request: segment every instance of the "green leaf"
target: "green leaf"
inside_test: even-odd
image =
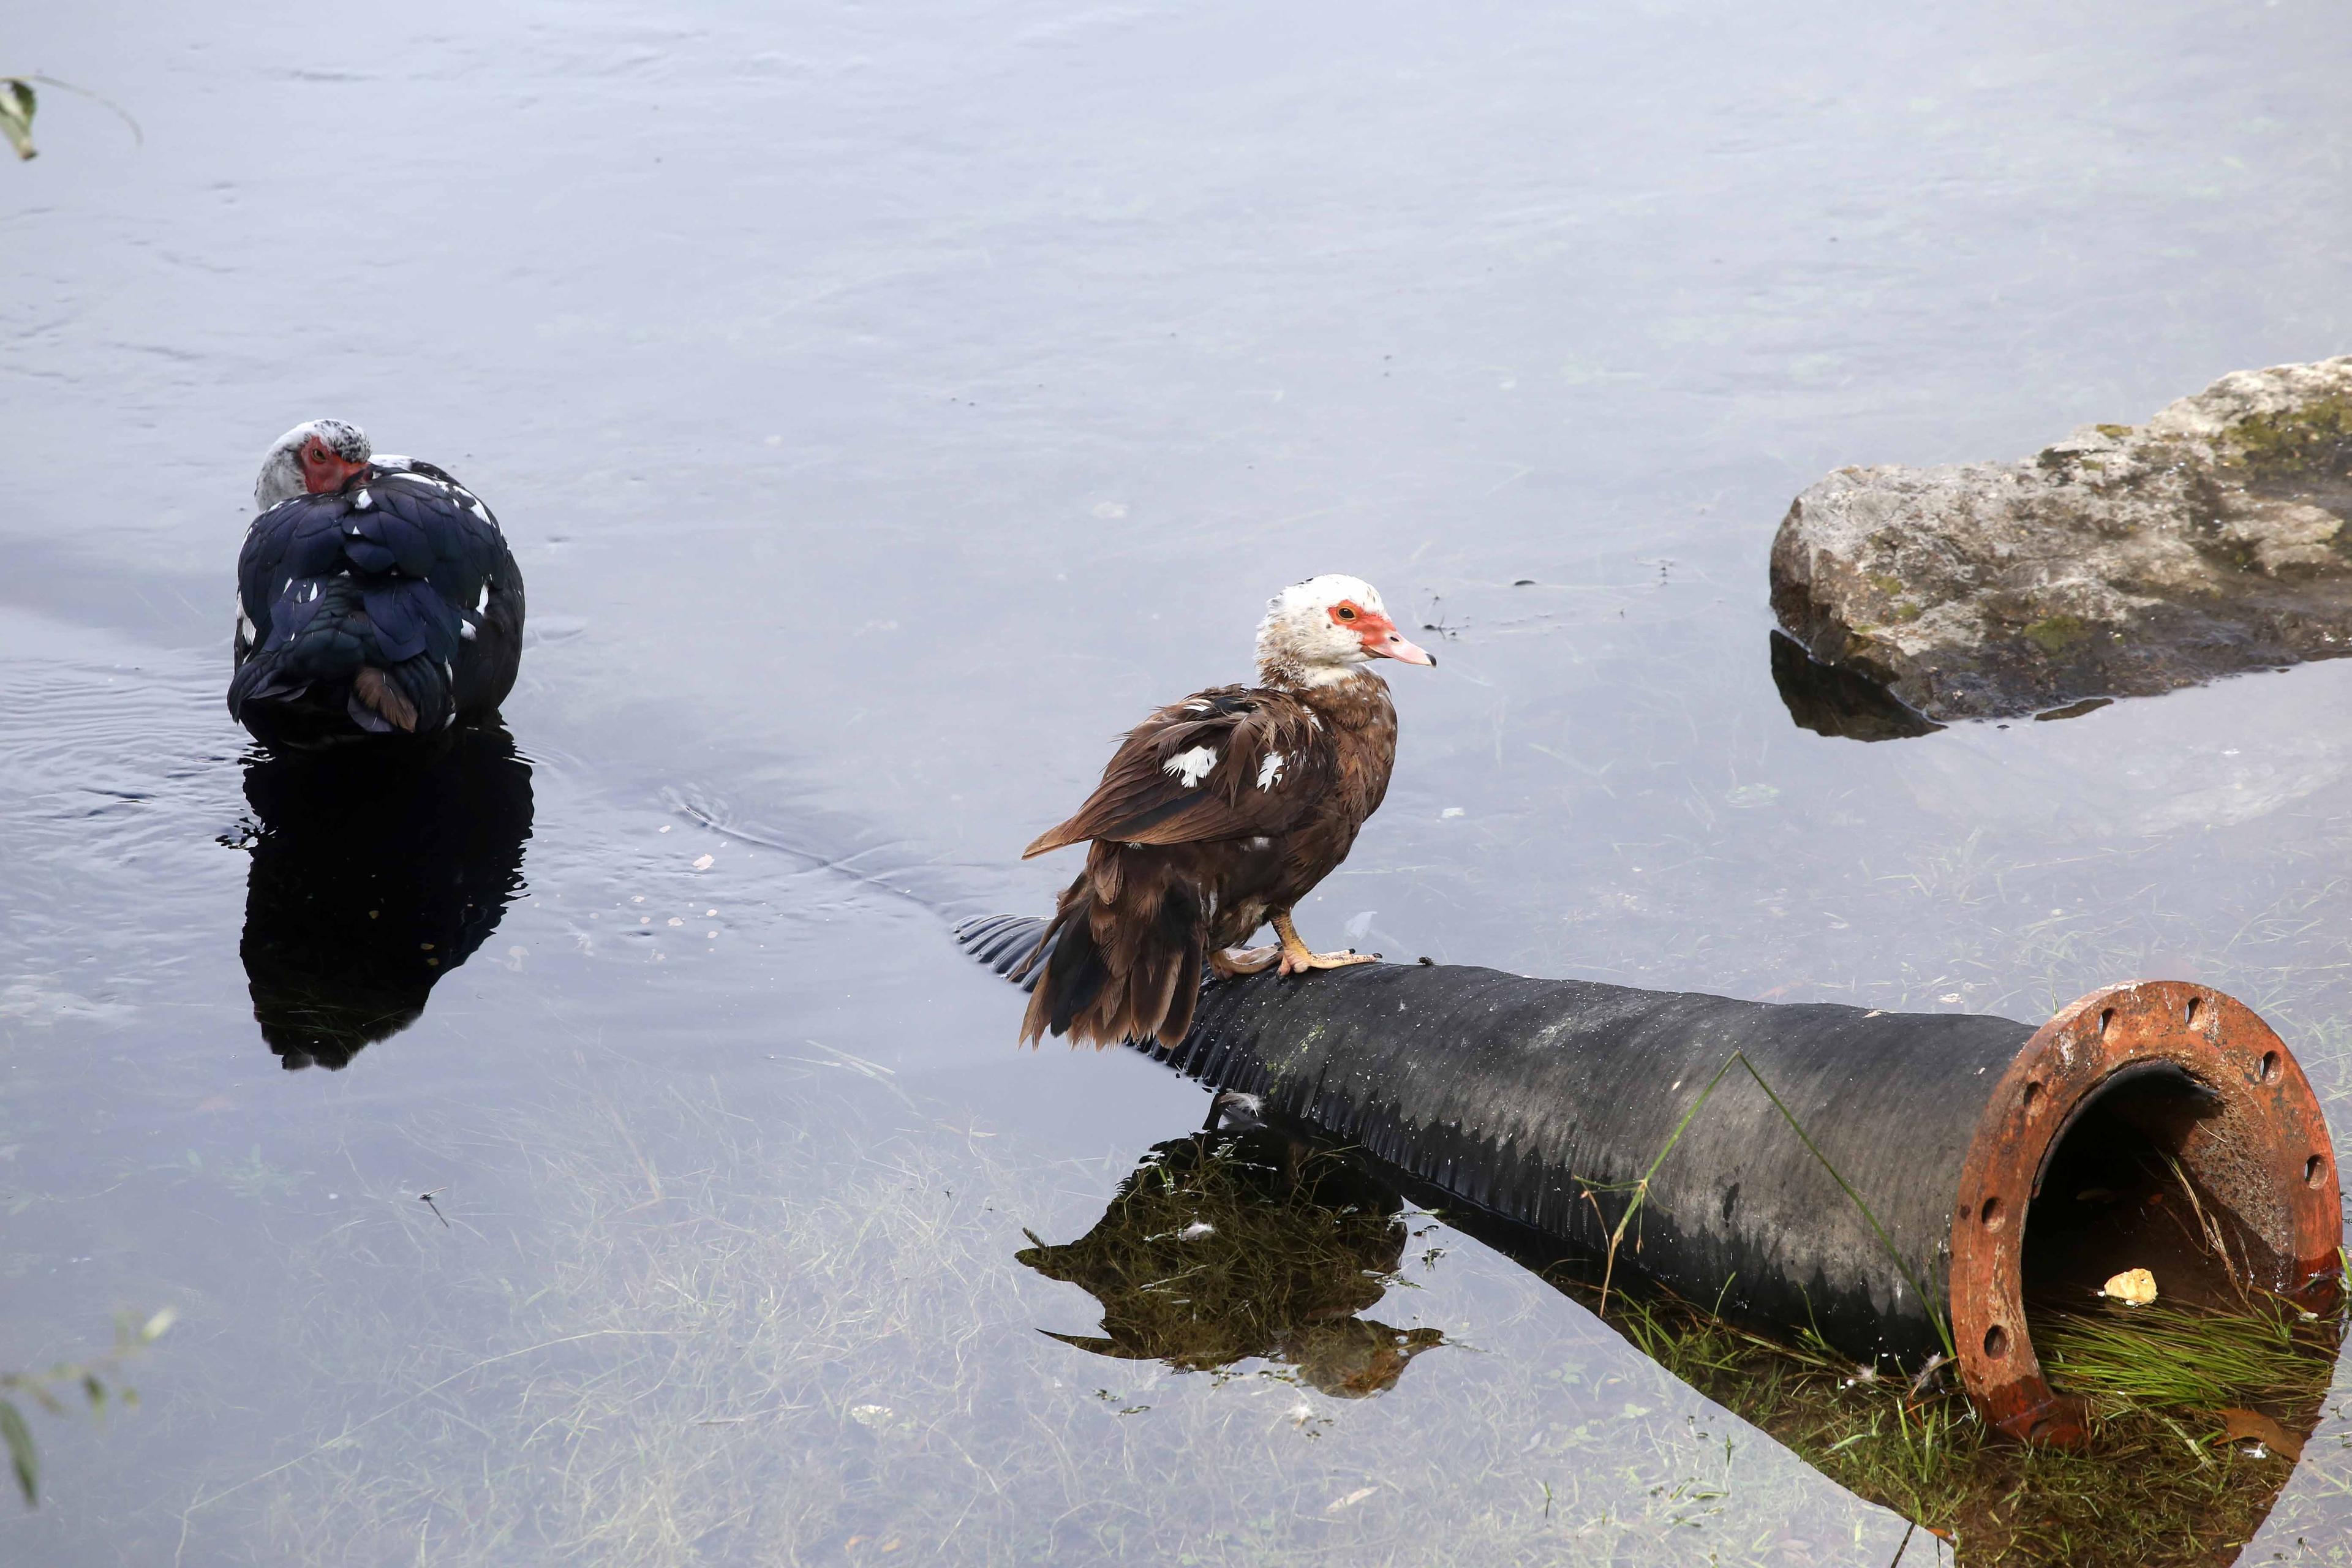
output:
[[[0,1401],[0,1440],[5,1440],[16,1478],[26,1506],[37,1506],[37,1458],[32,1436],[16,1407],[7,1401]]]
[[[173,1308],[166,1307],[160,1310],[151,1316],[140,1331],[140,1340],[151,1343],[161,1337],[172,1325],[177,1314]]]
[[[37,108],[37,96],[30,83],[18,79],[0,79],[0,134],[5,134],[21,161],[36,157],[37,150],[31,139],[30,126]]]
[[[106,1387],[95,1373],[85,1371],[81,1378],[81,1386],[94,1414],[101,1414],[104,1410],[108,1398]]]

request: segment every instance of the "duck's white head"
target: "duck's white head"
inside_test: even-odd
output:
[[[1402,637],[1387,615],[1379,593],[1361,579],[1332,573],[1287,586],[1272,598],[1257,633],[1256,654],[1261,676],[1270,683],[1320,687],[1343,679],[1371,660],[1384,658],[1430,667],[1436,662],[1428,652]]]
[[[255,489],[257,510],[265,510],[283,500],[307,493],[337,491],[354,475],[365,468],[373,454],[369,440],[358,426],[338,419],[324,418],[304,422],[281,436],[266,455]]]

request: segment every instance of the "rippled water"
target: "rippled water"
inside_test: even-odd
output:
[[[133,1371],[146,1402],[104,1426],[44,1418],[42,1508],[0,1507],[0,1556],[27,1563],[1913,1562],[1933,1547],[1674,1379],[1515,1261],[1423,1216],[1372,1313],[1388,1346],[1261,1342],[1217,1373],[1096,1353],[1102,1302],[1018,1255],[1082,1237],[1144,1153],[1199,1122],[1199,1090],[1139,1058],[1014,1051],[1015,997],[950,948],[952,918],[1045,906],[1065,868],[1014,857],[1084,794],[1112,736],[1157,700],[1242,674],[1264,594],[1317,570],[1370,577],[1443,658],[1396,679],[1405,747],[1389,803],[1301,921],[1315,941],[1639,984],[2038,1016],[2101,982],[2150,973],[2209,980],[2265,1011],[2347,1126],[2352,667],[2318,666],[2088,714],[1865,746],[1792,726],[1769,671],[1764,552],[1789,496],[1837,464],[2017,456],[2087,420],[2135,420],[2225,372],[2352,346],[2351,59],[2332,6],[2163,4],[2074,8],[1633,5],[1580,15],[1395,7],[415,5],[365,15],[89,4],[16,18],[4,60],[102,90],[143,128],[51,91],[38,162],[1,171],[0,410],[10,502],[1,512],[0,1367],[100,1348],[111,1311],[176,1307],[180,1323]],[[534,633],[507,717],[516,752],[438,784],[479,826],[453,838],[363,788],[324,804],[276,791],[224,713],[231,568],[258,454],[289,423],[330,411],[455,470],[497,507],[530,579]],[[2245,1561],[2339,1561],[2352,1534],[2352,1415],[2333,1409]]]

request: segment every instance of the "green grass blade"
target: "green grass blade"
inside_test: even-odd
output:
[[[32,1436],[21,1414],[13,1403],[0,1399],[0,1440],[5,1440],[12,1468],[25,1502],[28,1506],[37,1506],[37,1457]]]

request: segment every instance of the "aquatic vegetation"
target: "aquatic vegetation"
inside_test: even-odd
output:
[[[31,138],[31,126],[37,106],[37,98],[32,84],[23,78],[0,79],[0,135],[4,133],[21,162],[37,155]]]
[[[2120,1323],[2081,1319],[2036,1324],[2060,1349],[2052,1363],[2062,1384],[2095,1394],[2093,1447],[2080,1452],[2022,1446],[1992,1431],[1934,1373],[1918,1380],[1856,1365],[1815,1341],[1789,1343],[1754,1333],[1669,1296],[1619,1297],[1610,1321],[1668,1371],[1788,1446],[1833,1480],[1954,1542],[1959,1563],[1977,1568],[2049,1563],[2168,1566],[2226,1561],[2264,1520],[2291,1469],[2286,1458],[2234,1443],[2221,1409],[2252,1401],[2308,1415],[2328,1387],[2337,1329],[2298,1335],[2272,1319],[2170,1309]]]
[[[143,132],[130,114],[110,100],[85,88],[36,72],[0,78],[0,133],[22,163],[37,157],[37,149],[32,139],[32,124],[38,109],[38,97],[34,84],[58,89],[95,101],[113,113],[131,131],[135,144],[143,144]]]
[[[2046,1343],[2037,1335],[2045,1364],[2062,1386],[2094,1396],[2094,1408],[2110,1416],[2156,1410],[2215,1411],[2233,1405],[2306,1399],[2311,1393],[2315,1355],[2325,1364],[2334,1347],[2310,1332],[2298,1333],[2294,1309],[2251,1301],[2244,1311],[2218,1311],[2157,1301],[2142,1307],[2111,1307],[2051,1317]]]
[[[121,1366],[160,1339],[174,1321],[174,1310],[166,1307],[142,1320],[118,1316],[111,1352],[85,1361],[61,1363],[36,1372],[0,1373],[0,1447],[5,1448],[20,1495],[27,1507],[37,1504],[39,1471],[38,1449],[17,1400],[52,1415],[62,1415],[76,1398],[86,1404],[93,1416],[102,1416],[110,1405],[137,1406],[137,1389],[121,1380]]]
[[[276,1560],[441,1562],[1095,1562],[1124,1556],[1213,1563],[1539,1564],[1590,1552],[1626,1564],[1682,1564],[1697,1542],[1725,1564],[1785,1563],[1791,1540],[1889,1550],[1900,1529],[1735,1427],[1690,1424],[1672,1383],[1532,1278],[1359,1183],[1327,1154],[1277,1169],[1263,1144],[1214,1142],[1188,1171],[1181,1145],[1121,1173],[1042,1163],[877,1089],[842,1098],[803,1084],[798,1125],[693,1085],[436,1122],[415,1136],[470,1156],[476,1176],[436,1199],[456,1227],[446,1232],[406,1194],[336,1229],[296,1258],[281,1330],[290,1384],[333,1394],[326,1418],[265,1465],[211,1468],[184,1506],[190,1542],[256,1541]],[[1104,1262],[1132,1283],[1105,1292],[1157,1316],[1087,1335],[1083,1298],[1024,1264],[1022,1226],[1054,1233],[1107,1206],[1119,1233],[1044,1249],[1036,1262]],[[1143,1274],[1155,1252],[1200,1246],[1165,1228],[1180,1216],[1290,1258],[1262,1275],[1194,1276],[1191,1310]],[[512,1239],[470,1193],[488,1184],[524,1195],[534,1219]],[[1240,1449],[1245,1462],[1199,1466],[1192,1456]],[[1385,1297],[1389,1330],[1357,1303]]]

